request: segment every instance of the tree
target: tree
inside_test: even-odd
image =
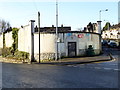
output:
[[[110,22],[106,22],[105,26],[103,27],[103,31],[110,29],[111,25]]]
[[[87,26],[89,32],[93,32],[93,24],[90,22]]]
[[[89,56],[94,56],[95,54],[94,50],[92,45],[89,45],[89,47],[86,52],[86,55]]]
[[[2,19],[0,19],[0,33],[5,32],[9,27],[10,29],[10,23]]]
[[[19,29],[17,28],[13,28],[12,31],[12,37],[14,41],[13,40],[12,48],[11,48],[13,55],[14,53],[18,48],[18,33]]]

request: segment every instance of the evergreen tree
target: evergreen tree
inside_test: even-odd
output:
[[[94,56],[95,54],[94,50],[91,44],[90,46],[89,44],[89,48],[88,48],[86,53],[88,57],[89,56]]]
[[[110,22],[106,22],[105,26],[103,27],[103,31],[110,29],[111,25]]]

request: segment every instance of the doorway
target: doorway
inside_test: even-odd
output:
[[[68,42],[68,56],[71,57],[75,57],[76,55],[76,42]]]

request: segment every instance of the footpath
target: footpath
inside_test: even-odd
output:
[[[116,59],[110,54],[108,55],[102,55],[91,57],[84,57],[70,58],[66,58],[60,59],[57,61],[48,61],[39,63],[37,62],[27,63],[30,64],[44,64],[59,65],[65,65],[80,64],[90,63],[97,62],[110,61]],[[0,56],[0,62],[9,63],[14,63],[21,64],[27,62],[27,61],[22,60],[18,60],[12,59],[4,58]]]
[[[59,65],[66,65],[79,64],[91,63],[98,62],[110,61],[115,59],[111,54],[107,55],[105,55],[107,56],[103,55],[91,57],[81,57],[73,58],[69,58],[59,59],[58,61],[54,61],[44,62],[41,63],[40,64],[46,64]],[[39,64],[39,63],[37,63],[35,64]]]

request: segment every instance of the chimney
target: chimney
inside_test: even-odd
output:
[[[63,24],[61,24],[61,27],[63,27]]]
[[[51,26],[54,27],[54,25]]]
[[[101,34],[101,22],[103,21],[97,21],[98,27],[98,32],[97,33]]]

